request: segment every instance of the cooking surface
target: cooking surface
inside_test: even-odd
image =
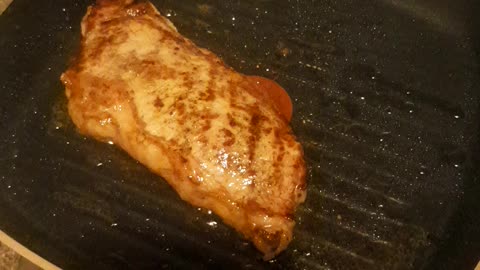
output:
[[[405,2],[376,1],[365,3],[354,1],[246,1],[225,3],[221,1],[152,1],[162,13],[170,18],[182,34],[219,55],[230,65],[243,73],[273,78],[289,92],[294,104],[293,128],[304,148],[309,171],[307,201],[297,212],[295,238],[286,252],[272,262],[261,262],[259,253],[215,216],[182,202],[168,185],[115,147],[84,138],[77,134],[65,111],[65,100],[59,79],[79,41],[79,24],[88,4],[81,1],[38,1],[16,0],[0,19],[1,80],[0,123],[0,216],[0,228],[39,254],[63,268],[84,268],[93,264],[101,268],[184,268],[235,265],[242,268],[325,269],[416,269],[429,265],[427,257],[435,253],[472,180],[469,159],[476,139],[479,73],[468,26],[456,12],[463,12],[459,3],[450,13],[447,5],[431,10],[427,0],[419,7]]]

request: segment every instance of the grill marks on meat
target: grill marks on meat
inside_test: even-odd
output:
[[[196,206],[210,209],[247,238],[269,259],[285,249],[291,240],[294,223],[292,219],[295,209],[305,198],[305,168],[302,149],[291,133],[288,122],[291,113],[278,100],[289,103],[288,95],[278,91],[279,98],[273,97],[271,89],[279,88],[276,84],[263,78],[246,76],[235,72],[209,51],[199,48],[178,33],[172,23],[165,18],[148,2],[136,3],[129,1],[102,0],[88,10],[82,22],[82,40],[80,53],[61,78],[65,86],[70,116],[80,132],[103,141],[112,141],[154,172],[162,176],[178,193],[182,199]]]

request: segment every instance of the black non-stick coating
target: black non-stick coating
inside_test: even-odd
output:
[[[475,25],[478,8],[473,1],[313,0],[177,1],[152,1],[164,15],[169,16],[182,34],[219,55],[231,66],[243,73],[273,78],[287,89],[294,103],[293,128],[304,148],[308,167],[308,199],[297,211],[294,240],[286,251],[273,261],[263,263],[257,251],[217,217],[206,210],[197,209],[182,201],[166,183],[115,147],[78,135],[65,112],[65,98],[59,77],[78,47],[80,20],[91,1],[70,0],[15,0],[0,20],[0,228],[45,258],[66,269],[194,269],[201,268],[290,269],[471,269],[480,257],[479,234],[478,135],[479,59],[475,53],[479,30]]]

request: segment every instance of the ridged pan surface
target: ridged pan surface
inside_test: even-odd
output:
[[[100,143],[77,134],[66,112],[66,100],[59,77],[78,47],[80,20],[91,2],[59,0],[28,1],[16,0],[0,19],[0,228],[42,256],[66,269],[201,269],[205,268],[280,269],[418,269],[437,248],[437,239],[441,238],[464,193],[465,163],[474,136],[478,94],[474,90],[480,80],[471,40],[465,25],[454,16],[443,16],[442,9],[430,12],[429,6],[416,6],[414,1],[293,0],[289,1],[257,0],[233,1],[206,0],[200,1],[153,1],[160,11],[171,19],[182,34],[215,53],[240,72],[272,78],[288,90],[294,104],[292,127],[304,148],[308,169],[308,198],[297,212],[294,240],[285,252],[272,261],[263,262],[259,253],[216,216],[184,203],[167,184],[114,146]]]

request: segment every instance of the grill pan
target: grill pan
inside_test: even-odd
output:
[[[80,21],[91,1],[69,0],[15,0],[0,19],[0,229],[45,258],[65,269],[326,269],[473,269],[480,257],[479,85],[479,4],[474,1],[336,0],[152,1],[162,14],[170,18],[182,34],[215,53],[240,72],[275,79],[289,92],[294,104],[293,130],[304,147],[308,170],[308,201],[297,210],[294,240],[286,251],[272,261],[263,262],[258,252],[216,216],[183,202],[167,184],[117,148],[78,135],[66,112],[66,100],[59,77],[78,47]]]

